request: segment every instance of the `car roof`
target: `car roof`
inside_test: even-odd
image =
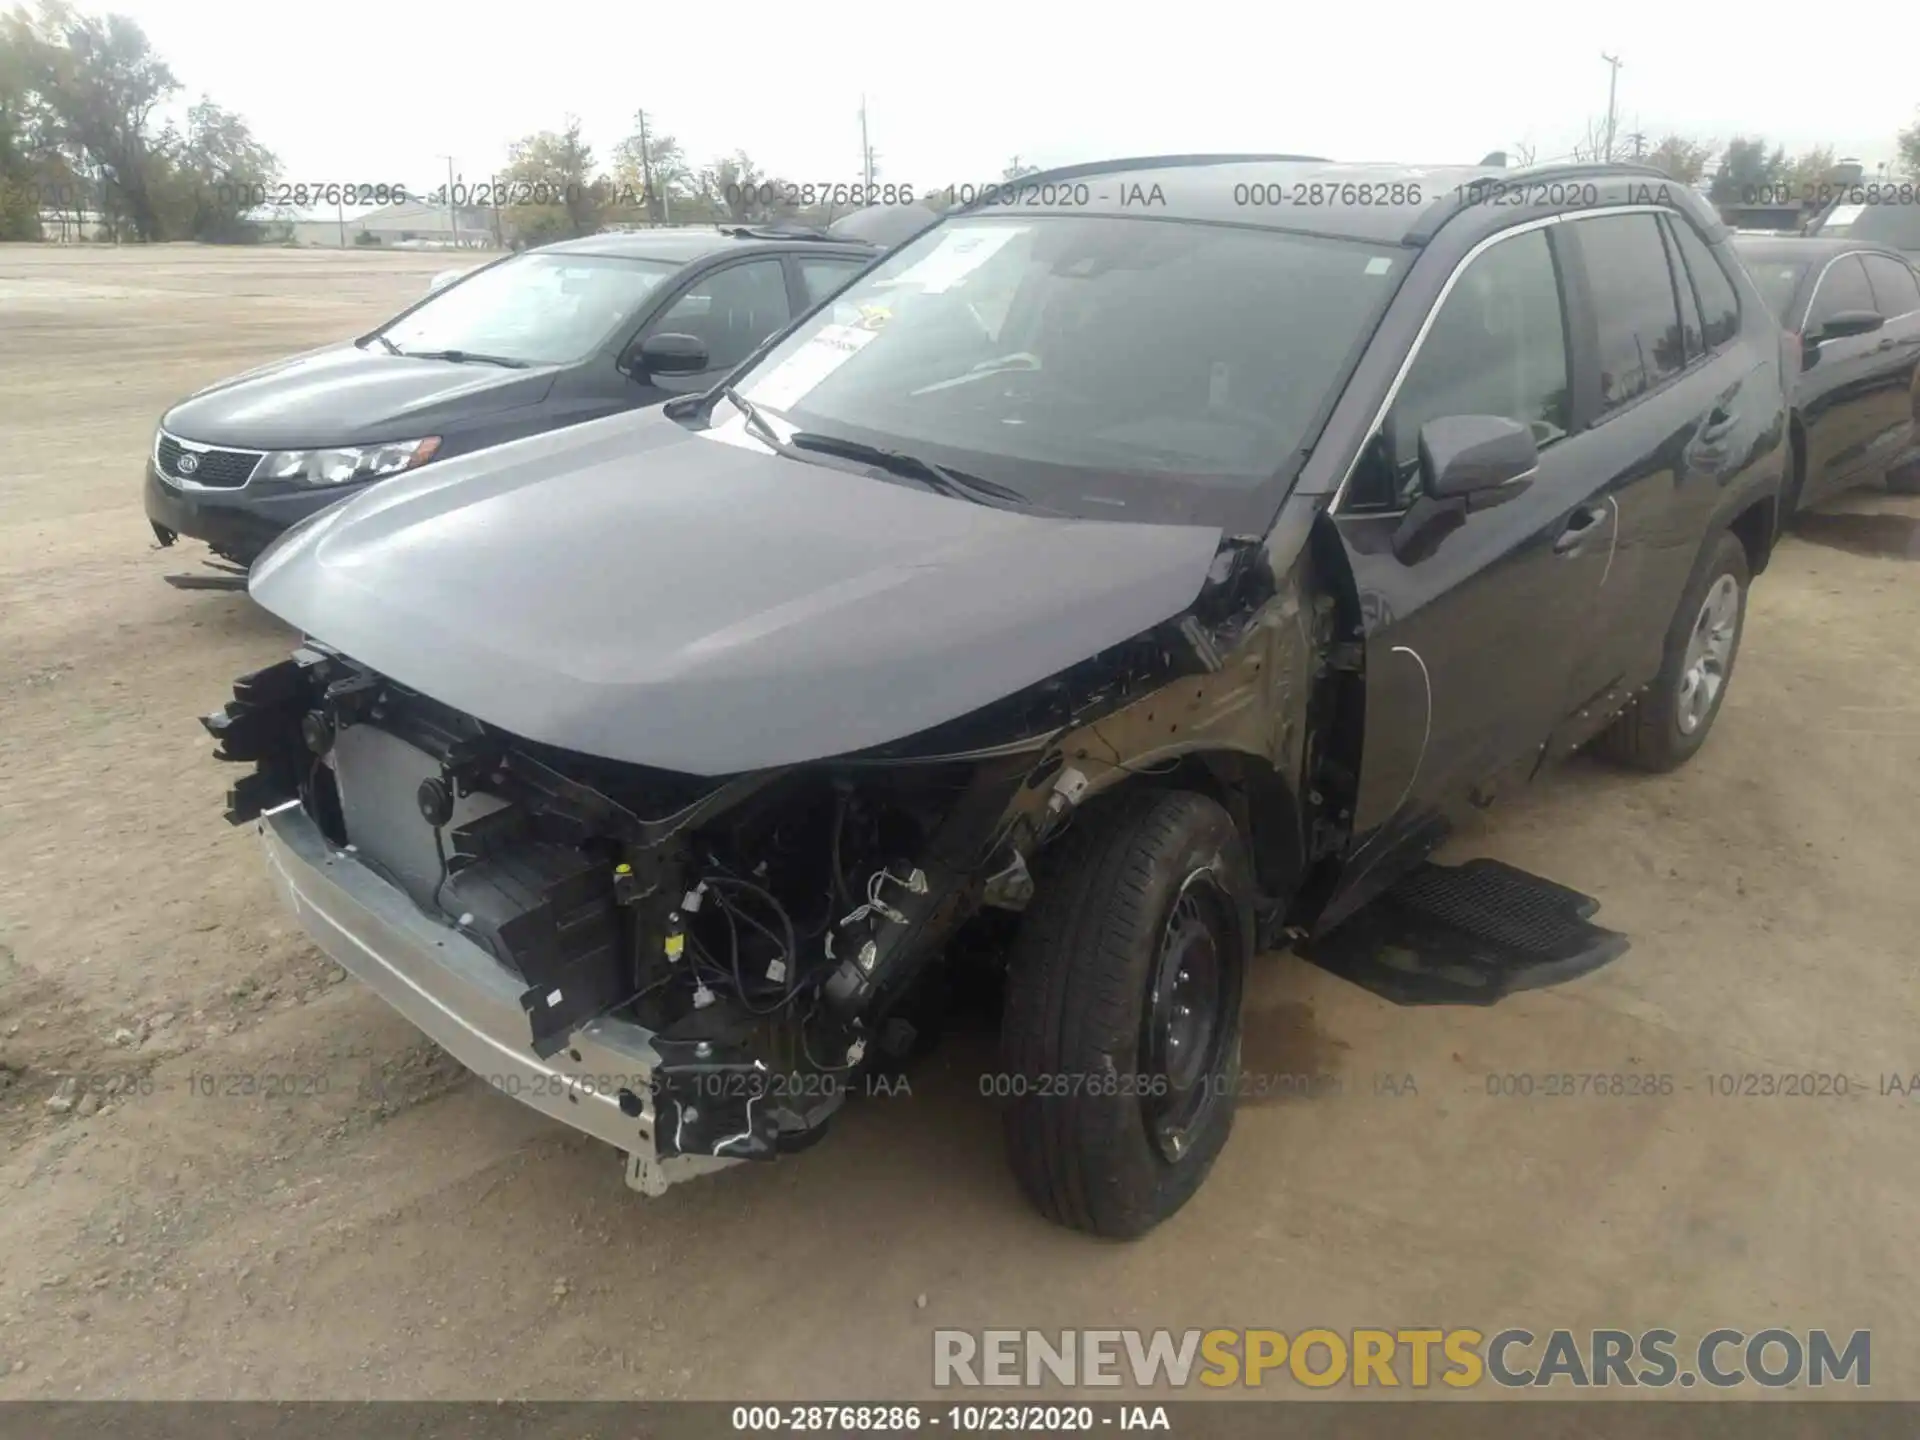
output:
[[[872,256],[875,247],[853,240],[828,237],[818,232],[796,230],[783,233],[773,228],[733,227],[664,227],[603,233],[555,242],[535,248],[538,253],[565,253],[640,259],[686,264],[720,252],[749,253],[756,250],[818,250],[824,254]]]
[[[1773,235],[1763,236],[1736,234],[1732,243],[1743,259],[1765,263],[1821,263],[1848,253],[1875,253],[1893,256],[1898,254],[1892,248],[1869,240]]]
[[[1481,164],[1344,163],[1302,155],[1206,155],[1141,157],[1060,168],[980,188],[971,202],[948,213],[973,215],[1092,214],[1186,219],[1404,245],[1425,245],[1448,220],[1472,208],[1499,209],[1518,218],[1573,207],[1547,199],[1551,181],[1579,181],[1593,204],[1631,203],[1634,187],[1663,186],[1670,196],[1687,195],[1698,219],[1717,237],[1725,230],[1691,188],[1650,167],[1622,165],[1556,165],[1510,168]],[[1532,187],[1540,186],[1538,209],[1476,204],[1491,191],[1532,206]]]

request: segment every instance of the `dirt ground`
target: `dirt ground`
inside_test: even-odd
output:
[[[271,894],[250,833],[222,822],[223,768],[194,718],[224,702],[233,675],[282,656],[291,636],[242,596],[178,592],[160,580],[198,557],[154,550],[138,501],[141,461],[160,411],[186,391],[254,363],[353,333],[421,290],[439,255],[0,247],[0,1065],[0,1397],[850,1397],[930,1394],[934,1326],[1477,1326],[1875,1330],[1874,1395],[1920,1397],[1913,1347],[1920,1279],[1920,1102],[1884,1089],[1920,1072],[1914,863],[1920,856],[1920,567],[1911,564],[1920,502],[1863,492],[1784,545],[1755,591],[1738,672],[1712,744],[1682,774],[1633,778],[1577,761],[1449,847],[1511,860],[1595,895],[1634,948],[1597,975],[1483,1010],[1398,1009],[1286,956],[1263,959],[1249,1002],[1247,1070],[1329,1077],[1318,1095],[1246,1102],[1228,1150],[1195,1202],[1144,1242],[1102,1245],[1047,1226],[1024,1207],[1001,1160],[994,1103],[978,1093],[993,1037],[967,1031],[911,1075],[911,1095],[864,1101],[811,1153],[694,1182],[650,1203],[625,1190],[614,1154],[485,1089],[306,945]],[[1494,1097],[1502,1076],[1633,1070],[1674,1076],[1668,1096]],[[1710,1075],[1845,1076],[1847,1097],[1721,1096]],[[292,1095],[237,1094],[233,1076],[286,1077]]]

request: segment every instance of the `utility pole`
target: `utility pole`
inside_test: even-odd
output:
[[[861,133],[861,145],[863,188],[863,199],[870,193],[873,183],[873,154],[868,138],[866,99],[863,93],[859,113]]]
[[[1645,146],[1645,133],[1637,130],[1628,135],[1627,139],[1631,142],[1633,149],[1633,159],[1638,162],[1644,158]]]
[[[1608,162],[1612,161],[1616,122],[1617,73],[1623,62],[1616,56],[1608,55],[1603,52],[1602,58],[1610,67],[1609,92],[1604,159]]]
[[[337,197],[336,206],[336,212],[339,229],[339,235],[340,245],[344,250],[347,246],[346,233],[344,223],[343,200]]]
[[[446,193],[446,203],[450,229],[450,243],[457,248],[459,241],[459,234],[454,200],[455,178],[455,157],[448,155],[440,155],[436,157],[447,160],[448,174]]]

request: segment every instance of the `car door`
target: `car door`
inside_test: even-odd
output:
[[[1801,378],[1797,390],[1806,442],[1806,464],[1802,503],[1810,503],[1839,490],[1858,477],[1866,463],[1874,435],[1886,427],[1884,385],[1887,357],[1880,347],[1881,333],[1821,338],[1823,327],[1837,314],[1852,311],[1877,311],[1879,305],[1857,254],[1845,254],[1828,263],[1817,282],[1802,329],[1804,346]]]
[[[1904,259],[1891,254],[1869,253],[1860,256],[1881,314],[1886,318],[1882,330],[1875,337],[1875,353],[1884,368],[1875,377],[1876,391],[1871,406],[1876,430],[1866,438],[1866,470],[1878,475],[1905,451],[1913,434],[1912,396],[1916,370],[1920,365],[1920,274]]]
[[[663,392],[662,397],[705,391],[739,365],[767,337],[790,322],[794,313],[781,256],[776,252],[759,254],[713,267],[697,275],[645,325],[638,339],[669,334],[692,336],[704,346],[707,364],[699,371],[634,375],[635,380]]]
[[[1400,376],[1378,428],[1333,507],[1333,521],[1359,596],[1366,681],[1363,758],[1353,825],[1357,846],[1321,923],[1330,926],[1365,898],[1367,875],[1393,872],[1391,857],[1432,843],[1462,801],[1482,795],[1510,773],[1524,773],[1555,725],[1609,558],[1614,525],[1575,423],[1576,355],[1552,230],[1534,225],[1486,241],[1456,271]],[[1470,515],[1431,552],[1409,563],[1395,556],[1392,540],[1418,490],[1417,435],[1426,421],[1462,414],[1496,414],[1531,426],[1540,449],[1537,472],[1511,499]]]
[[[1571,672],[1562,721],[1546,751],[1551,760],[1584,743],[1658,668],[1669,626],[1728,476],[1741,467],[1759,432],[1779,414],[1776,368],[1759,374],[1742,348],[1742,319],[1737,289],[1715,250],[1684,214],[1642,212],[1570,217],[1559,234],[1575,286],[1594,322],[1584,336],[1592,348],[1592,392],[1577,398],[1575,410],[1587,419],[1580,450],[1615,520],[1614,544]],[[1773,384],[1770,399],[1757,392]]]

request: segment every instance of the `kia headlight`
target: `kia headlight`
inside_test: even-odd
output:
[[[265,456],[254,478],[287,481],[318,487],[337,485],[391,476],[417,467],[429,461],[440,447],[440,437],[427,437],[415,440],[354,447],[276,451]]]

